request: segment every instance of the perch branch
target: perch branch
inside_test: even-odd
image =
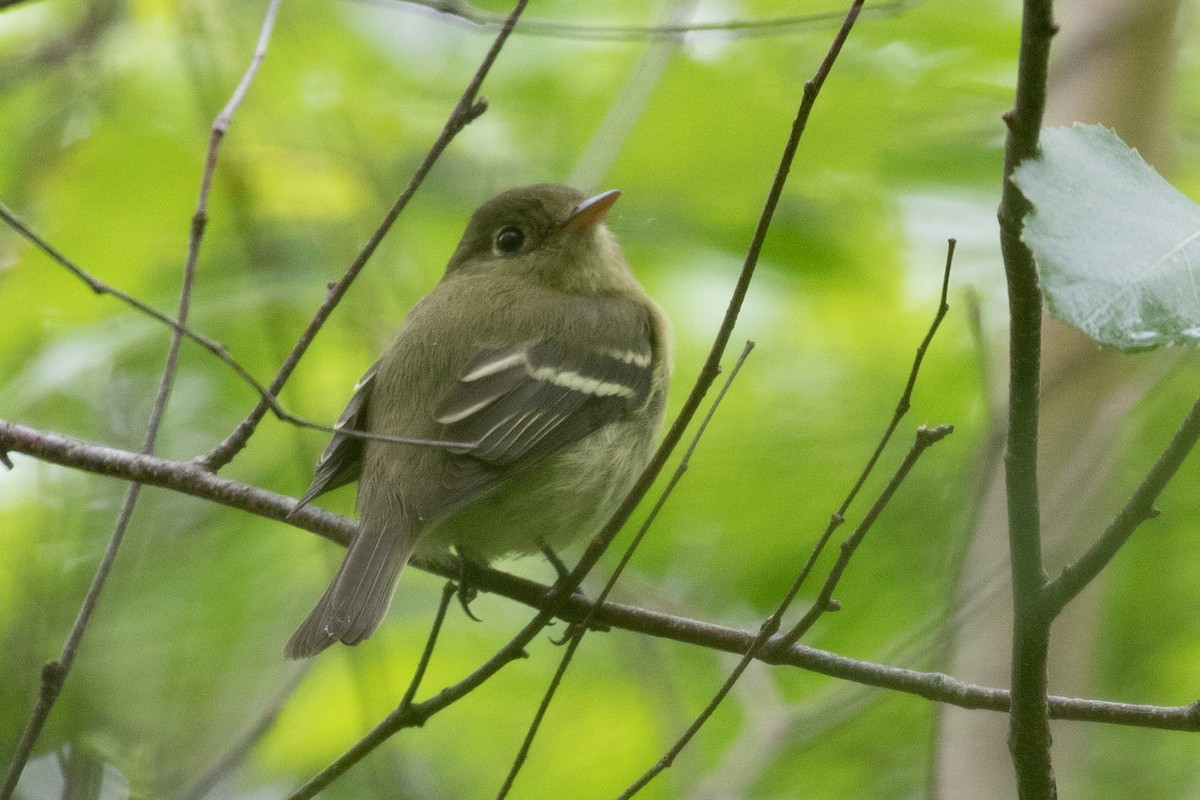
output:
[[[136,481],[189,495],[297,527],[346,546],[357,528],[353,520],[308,506],[288,518],[296,499],[216,476],[188,461],[174,461],[86,443],[0,420],[0,451],[24,454],[54,464],[124,480]],[[797,667],[856,683],[907,693],[965,708],[1007,712],[1009,692],[970,684],[939,673],[922,672],[857,660],[798,644],[787,647],[777,638],[768,642],[757,658],[765,663]],[[593,610],[593,602],[574,594],[557,605],[557,616],[568,624],[581,623],[590,616],[597,625],[739,655],[746,652],[758,633],[611,602]],[[1194,706],[1168,707],[1051,696],[1050,710],[1053,718],[1182,731],[1200,731],[1200,708]],[[480,568],[475,576],[480,590],[491,592],[539,610],[551,608],[550,587],[493,569]],[[457,578],[460,571],[454,563],[415,561],[413,567],[446,578]]]

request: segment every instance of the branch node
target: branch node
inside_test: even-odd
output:
[[[462,123],[464,125],[468,124],[476,119],[488,110],[489,104],[487,98],[481,96],[471,105],[465,113]]]
[[[10,453],[6,450],[0,450],[0,464],[10,471],[16,467],[11,459]]]
[[[52,660],[43,665],[41,677],[43,685],[43,693],[55,696],[59,693],[65,678],[65,672],[63,664],[60,660]]]
[[[830,598],[825,605],[825,612],[837,612],[843,609],[840,602],[835,599]]]

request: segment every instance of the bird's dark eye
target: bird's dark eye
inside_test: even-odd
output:
[[[518,251],[525,241],[525,235],[522,230],[514,226],[509,226],[500,230],[495,239],[495,248],[498,253],[503,254],[512,254]]]

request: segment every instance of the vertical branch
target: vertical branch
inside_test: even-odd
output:
[[[267,390],[273,397],[278,395],[324,324],[413,196],[441,154],[460,131],[486,111],[486,99],[477,97],[481,86],[529,0],[517,0],[516,4],[433,144],[401,194],[388,211],[341,279],[330,286],[325,298],[271,382]],[[197,460],[206,470],[215,471],[226,465],[240,452],[272,405],[267,399],[261,397],[246,418],[215,448]]]
[[[1022,26],[1015,105],[1004,117],[1008,130],[1005,146],[1002,198],[998,211],[1001,247],[1005,268],[1010,312],[1010,362],[1009,421],[1005,465],[1013,596],[1012,695],[1009,739],[1021,800],[1047,800],[1056,796],[1050,752],[1046,677],[1050,616],[1043,611],[1042,594],[1046,579],[1042,562],[1037,472],[1041,330],[1041,296],[1033,255],[1020,239],[1022,219],[1031,207],[1010,179],[1019,162],[1036,154],[1045,104],[1050,43],[1055,31],[1051,0],[1025,0]]]
[[[230,100],[213,125],[207,159],[191,227],[176,316],[179,326],[173,330],[160,381],[145,432],[140,453],[147,455],[154,453],[160,428],[177,374],[178,357],[189,313],[197,261],[205,227],[208,198],[219,145],[232,116],[262,62],[281,0],[272,0],[266,12],[254,55]],[[38,698],[0,788],[0,800],[9,800],[70,672],[84,634],[93,616],[139,499],[142,484],[134,482],[129,486],[113,531],[78,613],[58,658],[44,665]]]

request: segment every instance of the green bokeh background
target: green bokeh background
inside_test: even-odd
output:
[[[914,669],[940,669],[948,605],[972,517],[991,418],[985,389],[1003,352],[1005,303],[995,221],[1005,111],[1012,101],[1019,17],[1017,2],[930,0],[862,18],[813,113],[725,365],[750,338],[757,346],[618,594],[623,601],[753,629],[781,596],[886,425],[935,306],[947,237],[960,240],[949,315],[930,352],[909,415],[849,521],[856,522],[921,423],[954,423],[957,432],[927,455],[859,552],[836,595],[845,610],[821,621],[807,644]],[[805,82],[824,54],[836,26],[819,21],[773,37],[692,36],[670,51],[642,109],[617,103],[651,42],[514,35],[484,86],[490,111],[459,134],[320,336],[280,398],[293,413],[329,423],[411,305],[436,282],[471,208],[508,186],[587,175],[586,189],[622,189],[610,221],[639,277],[672,318],[678,340],[672,410],[681,403],[707,351],[748,244]],[[222,146],[190,319],[265,382],[410,176],[495,34],[397,1],[285,0],[267,58]],[[85,269],[163,310],[174,310],[210,127],[252,53],[266,2],[34,1],[0,12],[0,199]],[[53,797],[53,754],[69,742],[104,759],[113,796],[178,797],[221,756],[293,677],[281,647],[336,567],[341,550],[302,531],[152,488],[145,491],[115,570],[19,795]],[[643,797],[914,798],[925,794],[935,707],[921,698],[848,686],[797,670],[756,667],[688,750]],[[126,449],[138,448],[168,341],[167,329],[85,287],[6,228],[0,235],[0,418]],[[717,688],[733,662],[696,648],[615,632],[587,638],[518,783],[517,797],[612,797],[656,760]],[[0,478],[0,760],[7,762],[36,694],[41,664],[57,655],[113,526],[125,485],[14,456],[16,469]],[[1089,669],[1096,698],[1187,704],[1200,692],[1200,560],[1196,560],[1199,468],[1189,463],[1162,500],[1165,515],[1132,541],[1105,581]],[[316,659],[270,730],[213,796],[280,798],[337,756],[393,707],[407,684],[440,592],[439,578],[408,570],[380,634],[358,649],[336,648]],[[324,798],[493,796],[561,652],[542,636],[524,659],[419,730],[404,732],[325,792]],[[1193,736],[1090,725],[1086,768],[1070,775],[1069,796],[1192,797],[1200,783]],[[185,459],[212,448],[251,408],[255,394],[212,356],[186,344],[158,452]],[[1108,513],[1117,508],[1196,395],[1196,359],[1185,355],[1134,411]],[[424,685],[429,693],[473,670],[531,616],[528,608],[483,595],[476,625],[453,609]],[[269,419],[223,475],[294,496],[304,489],[325,437]],[[1195,20],[1185,20],[1170,119],[1174,184],[1200,198],[1200,63]],[[558,0],[533,0],[530,18],[637,26],[664,18],[672,4],[620,1],[593,8]],[[700,2],[706,19],[759,19],[839,9],[837,2]],[[625,115],[611,164],[585,155],[608,114]],[[551,569],[533,557],[505,567],[548,581]],[[324,506],[350,515],[353,489],[328,496]]]

